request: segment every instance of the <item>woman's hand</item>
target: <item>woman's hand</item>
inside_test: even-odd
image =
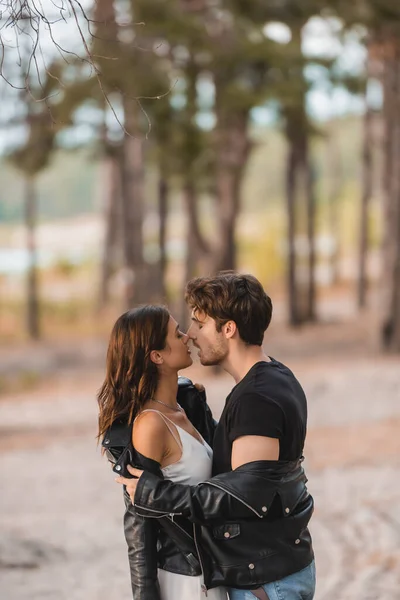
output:
[[[140,477],[143,473],[143,471],[135,468],[130,465],[127,466],[128,471],[133,475],[134,479],[130,479],[120,476],[115,479],[116,482],[126,486],[126,489],[130,497],[132,504],[134,504],[134,498],[138,482]]]

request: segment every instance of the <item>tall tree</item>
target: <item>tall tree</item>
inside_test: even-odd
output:
[[[21,122],[25,129],[25,140],[21,145],[14,147],[10,154],[10,159],[23,176],[24,182],[24,216],[26,229],[28,262],[26,296],[26,323],[28,335],[32,339],[38,339],[41,334],[39,311],[38,266],[36,237],[35,233],[37,218],[38,202],[36,188],[36,179],[39,172],[48,164],[54,145],[55,132],[47,101],[39,101],[42,96],[47,99],[51,94],[56,84],[56,80],[49,70],[37,78],[29,70],[32,50],[28,35],[23,41],[19,48],[21,67],[20,75],[23,83],[20,87],[19,94],[19,102],[21,106],[23,115]],[[29,24],[25,23],[24,13],[20,17],[22,23],[21,28],[29,35]]]
[[[286,177],[287,210],[288,220],[288,284],[289,320],[292,325],[298,325],[315,319],[316,290],[315,279],[315,173],[311,155],[310,140],[313,129],[306,109],[306,98],[309,87],[304,71],[306,61],[302,52],[302,31],[305,21],[299,20],[291,24],[292,39],[288,45],[288,51],[292,63],[287,69],[287,85],[283,88],[280,100],[288,146],[288,153]]]
[[[385,158],[386,192],[384,218],[384,246],[383,251],[384,277],[384,317],[382,331],[383,346],[389,350],[399,352],[400,348],[400,171],[399,166],[400,160],[400,46],[399,25],[386,24],[382,31],[382,48],[384,99],[383,117],[385,125]]]
[[[105,230],[101,268],[100,286],[99,293],[99,308],[101,309],[105,307],[109,301],[110,295],[110,281],[113,274],[119,266],[120,244],[122,225],[122,220],[120,164],[120,147],[111,144],[107,139],[106,132],[102,141],[101,171],[100,176],[102,179],[101,186],[105,225]]]
[[[54,130],[50,116],[44,104],[36,104],[29,91],[23,90],[21,99],[24,105],[26,114],[24,123],[27,131],[27,141],[23,146],[14,150],[10,157],[13,163],[23,175],[24,181],[24,213],[27,238],[28,269],[27,274],[27,290],[26,294],[27,308],[26,319],[28,335],[33,339],[38,339],[40,335],[38,275],[37,250],[35,230],[37,221],[38,202],[36,188],[36,179],[38,174],[47,164],[50,158],[54,143]]]
[[[160,22],[160,17],[153,12],[154,6],[158,2],[128,2],[100,0],[96,4],[95,20],[96,30],[92,47],[99,73],[107,99],[112,97],[122,109],[124,131],[120,164],[124,260],[125,258],[126,302],[127,306],[146,301],[149,297],[149,290],[155,288],[154,281],[158,279],[158,269],[151,268],[145,263],[144,252],[143,224],[146,208],[145,194],[146,154],[150,148],[146,139],[151,127],[149,116],[150,110],[145,104],[155,102],[166,95],[170,87],[169,75],[167,69],[170,62],[157,54],[157,48],[161,38],[157,38],[156,24]],[[116,18],[118,9],[120,17]],[[146,27],[141,26],[146,21]]]
[[[343,172],[342,159],[334,120],[330,125],[326,133],[327,153],[327,162],[329,170],[328,178],[329,188],[327,191],[328,217],[328,225],[330,237],[332,241],[332,245],[329,262],[331,282],[337,284],[339,277],[339,269],[340,247],[341,242],[339,224],[339,212],[341,195],[343,190]]]
[[[365,308],[368,288],[367,265],[369,229],[368,227],[369,219],[369,210],[373,187],[373,112],[368,102],[367,85],[365,91],[365,104],[362,161],[362,189],[360,217],[359,238],[359,258],[357,298],[359,309]]]

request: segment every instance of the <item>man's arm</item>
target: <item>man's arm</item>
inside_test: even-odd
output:
[[[161,514],[171,514],[182,515],[194,522],[204,523],[212,519],[222,520],[254,517],[254,513],[242,502],[223,490],[216,494],[215,489],[206,483],[195,486],[188,486],[171,482],[167,480],[162,481],[155,476],[128,467],[129,471],[137,479],[127,480],[121,477],[116,481],[125,484],[132,501],[138,509],[150,509]],[[232,448],[231,462],[233,471],[245,464],[256,461],[277,461],[279,457],[279,437],[269,437],[261,435],[241,435],[250,430],[250,425],[246,421],[248,415],[249,407],[243,415],[236,414],[236,431],[231,432],[234,437]],[[251,396],[253,408],[257,409],[257,404]],[[258,427],[265,428],[262,422]],[[228,472],[224,477],[230,477]],[[265,417],[264,411],[260,416]],[[264,410],[262,402],[260,407]],[[273,433],[278,430],[272,429]]]
[[[221,487],[217,477],[215,483],[212,479],[197,485],[191,486],[175,483],[169,480],[164,480],[151,473],[135,469],[129,466],[128,468],[134,477],[141,477],[135,480],[118,477],[116,481],[125,485],[138,514],[151,517],[169,515],[183,516],[195,523],[203,524],[213,520],[224,521],[233,519],[246,519],[265,516],[261,513],[261,505],[258,511],[250,506],[248,502],[241,500],[239,495],[226,491],[225,486]],[[224,475],[225,481],[230,474]]]
[[[234,441],[232,447],[231,464],[233,470],[241,466],[250,462],[262,460],[270,460],[275,461],[279,459],[279,452],[280,450],[279,439],[262,436],[250,435],[240,437]]]
[[[177,484],[169,480],[162,480],[156,475],[127,466],[134,479],[120,477],[115,480],[125,485],[132,502],[138,509],[149,509],[149,516],[153,510],[157,514],[169,514],[182,515],[194,522],[204,523],[210,520],[219,520],[247,518],[254,517],[254,513],[242,502],[236,499],[231,494],[220,489],[217,503],[215,490],[207,482],[192,486]],[[277,461],[279,456],[279,439],[260,436],[243,436],[234,441],[232,448],[232,466],[234,470],[245,464],[256,461]]]
[[[269,438],[261,436],[244,436],[234,441],[232,449],[232,457],[231,461],[233,470],[234,470],[245,464],[256,461],[268,460],[269,461],[277,461],[279,457],[279,440],[273,438]],[[128,464],[127,468],[135,479],[126,479],[122,477],[117,478],[116,481],[125,485],[128,493],[131,498],[132,503],[134,503],[136,491],[139,479],[143,475],[144,471],[132,467]],[[186,488],[193,491],[199,486],[188,486],[182,485],[182,494]]]

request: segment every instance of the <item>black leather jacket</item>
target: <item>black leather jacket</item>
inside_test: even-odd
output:
[[[147,469],[138,482],[134,508],[126,493],[125,533],[129,549],[133,596],[135,600],[158,600],[157,575],[157,562],[160,567],[173,572],[192,575],[203,573],[206,589],[222,585],[251,589],[301,570],[313,560],[313,552],[311,539],[307,526],[313,511],[313,500],[306,488],[306,477],[300,460],[292,462],[274,461],[258,461],[244,465],[234,471],[220,475],[196,486],[185,486],[163,479],[158,464],[141,456],[128,445],[120,454],[113,471],[123,473],[129,463]],[[206,415],[209,431],[201,431],[194,412],[191,416],[185,405],[188,416],[210,444],[214,424],[204,402],[195,404]],[[154,540],[158,540],[158,554],[153,551]],[[103,443],[107,447],[107,435]]]
[[[255,461],[241,466],[233,471],[216,476],[195,486],[187,486],[160,479],[157,475],[145,472],[139,480],[135,496],[135,507],[138,514],[145,516],[165,515],[186,517],[194,523],[193,535],[203,574],[206,589],[222,585],[238,588],[253,589],[265,583],[283,578],[308,566],[313,559],[311,538],[307,527],[313,511],[313,500],[306,487],[306,477],[300,460],[291,462],[279,461]]]
[[[194,540],[192,523],[181,517],[157,515],[153,518],[146,518],[138,514],[124,488],[125,513],[124,518],[124,529],[128,550],[133,600],[161,600],[157,577],[157,567],[172,572],[192,576],[201,575],[201,569]],[[102,444],[113,467],[114,472],[130,478],[130,474],[126,467],[130,464],[162,477],[159,463],[145,457],[136,451],[132,445],[132,427],[123,422],[115,422],[105,435]],[[177,400],[206,441],[211,445],[216,425],[206,401],[205,392],[199,392],[188,378],[179,377]]]

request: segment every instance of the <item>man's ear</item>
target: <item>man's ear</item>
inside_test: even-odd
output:
[[[162,364],[163,363],[163,359],[161,355],[158,351],[154,350],[150,352],[150,360],[154,363],[158,365]]]
[[[223,327],[225,335],[225,337],[229,339],[233,337],[237,331],[237,326],[235,322],[231,320],[230,319]]]

